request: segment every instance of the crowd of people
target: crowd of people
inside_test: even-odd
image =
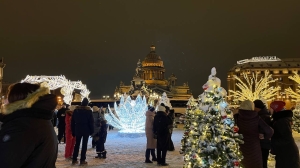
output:
[[[65,143],[65,158],[73,164],[87,165],[86,158],[86,153],[89,136],[93,137],[94,147],[96,147],[97,158],[106,158],[106,151],[104,145],[106,139],[108,127],[103,113],[99,108],[90,108],[88,105],[90,101],[86,98],[83,99],[80,106],[76,106],[64,104],[57,110],[58,104],[56,95],[50,93],[49,88],[41,84],[17,83],[9,86],[7,97],[7,102],[1,107],[0,120],[3,124],[0,131],[0,163],[1,167],[35,167],[54,168],[57,158],[58,148],[58,144]],[[81,150],[80,163],[77,159],[79,151],[80,143],[82,141]],[[52,128],[57,126],[58,132],[57,136],[54,128]],[[100,115],[92,115],[97,112]]]
[[[260,100],[255,100],[253,103],[249,100],[244,100],[240,105],[239,109],[234,110],[234,114],[235,122],[239,129],[239,133],[243,135],[244,144],[240,144],[240,149],[242,153],[243,157],[241,163],[244,168],[267,168],[268,159],[269,153],[275,155],[276,164],[275,167],[278,168],[300,168],[299,157],[299,151],[292,134],[292,128],[291,130],[293,111],[285,109],[285,102],[281,101],[275,101],[271,102],[269,111],[266,105]]]
[[[107,122],[104,117],[104,110],[95,106],[93,108],[89,107],[89,100],[85,97],[79,106],[63,104],[61,108],[57,111],[57,100],[55,95],[51,94],[49,88],[39,84],[17,83],[10,86],[8,90],[7,103],[1,107],[0,120],[3,123],[0,132],[0,161],[1,167],[45,167],[54,168],[57,157],[58,144],[65,143],[65,158],[73,164],[87,165],[86,158],[86,153],[89,136],[92,136],[92,146],[95,150],[96,154],[95,158],[101,158],[105,159],[107,153],[104,145],[106,141],[108,126]],[[239,129],[239,133],[243,135],[244,144],[240,144],[240,149],[243,155],[241,163],[244,168],[267,168],[267,164],[269,153],[275,155],[276,164],[276,168],[300,168],[299,151],[293,137],[291,128],[293,112],[285,109],[285,103],[282,101],[275,101],[271,102],[269,111],[266,105],[259,99],[253,102],[246,100],[241,103],[239,109],[234,110],[234,116],[236,125]],[[171,138],[173,129],[174,118],[174,110],[162,103],[153,107],[149,106],[146,114],[145,128],[146,140],[145,163],[152,163],[155,161],[160,166],[167,166],[166,159],[167,151],[174,151],[174,145]],[[81,141],[82,143],[80,160],[78,162],[78,155]],[[57,126],[58,132],[57,136],[53,128]]]

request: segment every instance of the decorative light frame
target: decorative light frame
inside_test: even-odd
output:
[[[280,91],[281,88],[279,86],[275,87],[270,86],[270,83],[274,83],[279,79],[273,79],[271,73],[270,75],[268,70],[265,70],[265,75],[258,79],[258,74],[253,72],[252,76],[249,77],[247,73],[243,71],[242,75],[246,81],[244,82],[243,83],[242,79],[235,75],[234,74],[234,78],[239,82],[235,85],[241,90],[239,91],[228,90],[231,93],[233,94],[229,96],[233,96],[235,100],[241,101],[248,100],[253,101],[257,99],[265,99],[266,101],[270,101],[276,96],[278,91]]]
[[[71,81],[67,79],[66,78],[64,75],[56,76],[43,76],[45,75],[39,76],[33,76],[27,75],[25,79],[21,80],[21,83],[31,83],[33,84],[46,82],[47,83],[50,90],[54,90],[58,88],[61,88],[61,91],[60,91],[64,97],[63,99],[65,103],[70,104],[71,104],[72,100],[73,100],[73,96],[72,94],[75,88],[76,89],[81,90],[80,93],[82,97],[82,100],[85,96],[87,99],[90,93],[90,92],[87,88],[85,84],[84,84],[80,81]]]
[[[296,89],[296,91],[293,91],[290,87],[286,89],[285,90],[285,91],[288,95],[294,99],[294,101],[298,101],[299,103],[300,99],[300,77],[298,73],[294,72],[294,76],[289,76],[288,78],[296,82],[297,84],[298,82],[298,85]]]

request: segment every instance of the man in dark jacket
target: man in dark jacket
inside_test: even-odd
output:
[[[87,98],[84,98],[82,101],[81,106],[79,106],[74,110],[71,122],[72,136],[76,137],[76,141],[73,154],[73,159],[72,164],[74,164],[78,163],[77,159],[81,140],[82,138],[82,148],[81,152],[80,165],[85,165],[87,164],[86,159],[86,154],[87,146],[89,135],[92,135],[94,132],[94,121],[91,108],[88,106],[89,102]]]
[[[162,104],[158,106],[158,110],[157,113],[154,118],[153,127],[153,131],[156,136],[157,134],[157,164],[161,166],[165,166],[169,165],[166,163],[166,156],[170,138],[170,129],[172,126],[172,124],[167,116],[166,111],[170,108],[166,107],[162,102]]]
[[[57,114],[58,122],[58,127],[57,125],[58,130],[58,134],[57,139],[58,137],[58,142],[60,143],[62,138],[64,138],[64,142],[66,142],[65,131],[65,119],[67,108],[66,109],[66,105],[65,102],[62,106],[62,108],[58,110]]]
[[[263,168],[267,168],[268,167],[267,163],[270,149],[271,149],[271,140],[269,139],[265,139],[261,130],[259,130],[260,136],[260,142],[262,154],[263,164]],[[267,109],[264,103],[260,100],[255,100],[254,103],[255,107],[254,111],[255,110],[264,122],[270,126],[271,126],[271,118],[270,114]]]
[[[170,109],[167,113],[167,115],[169,119],[172,124],[172,127],[170,129],[170,138],[168,147],[168,151],[173,151],[175,150],[173,142],[171,137],[172,137],[173,128],[174,128],[175,113],[174,109]]]

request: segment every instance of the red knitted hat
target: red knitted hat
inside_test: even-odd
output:
[[[274,111],[275,112],[277,112],[283,110],[285,105],[286,105],[286,103],[282,101],[275,101],[271,103],[270,106]]]

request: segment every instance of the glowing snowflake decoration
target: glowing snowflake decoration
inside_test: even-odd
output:
[[[120,102],[119,107],[115,101],[114,106],[114,112],[108,105],[109,112],[105,114],[105,117],[108,122],[108,123],[117,128],[120,129],[119,133],[144,133],[145,129],[145,122],[146,118],[145,113],[146,112],[148,107],[145,96],[142,98],[139,94],[136,99],[137,100],[133,100],[129,97],[131,96],[122,95],[120,99]]]

